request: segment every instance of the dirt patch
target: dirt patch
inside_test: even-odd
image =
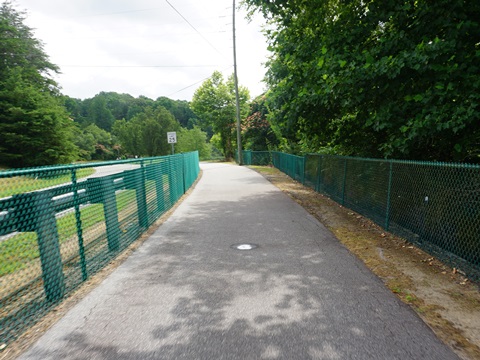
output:
[[[0,360],[10,360],[15,359],[37,341],[41,336],[89,293],[96,287],[118,267],[152,235],[171,215],[182,202],[192,192],[202,175],[201,171],[196,181],[192,186],[177,202],[170,210],[165,213],[154,223],[149,228],[140,238],[133,243],[103,269],[91,277],[76,290],[68,295],[65,300],[51,311],[41,320],[19,337],[18,339],[7,346],[0,343]]]
[[[480,293],[478,284],[473,283],[456,269],[447,266],[423,251],[404,240],[387,232],[380,227],[364,217],[299,183],[274,168],[269,167],[251,166],[257,171],[307,210],[321,222],[353,253],[359,258],[405,303],[411,306],[418,314],[433,330],[440,339],[448,345],[463,359],[480,359]]]

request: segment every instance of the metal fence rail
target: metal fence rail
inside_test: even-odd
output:
[[[426,162],[368,159],[315,154],[310,154],[302,157],[278,152],[271,152],[272,164],[292,178],[315,190],[328,196],[337,202],[369,218],[385,229],[404,238],[445,262],[464,271],[471,278],[480,279],[480,166],[476,165]],[[250,155],[251,162],[246,164],[256,165],[254,152]]]
[[[107,264],[134,241],[157,219],[172,206],[193,184],[199,173],[198,152],[169,156],[80,165],[58,166],[0,172],[0,345],[9,343],[42,317],[67,294]]]

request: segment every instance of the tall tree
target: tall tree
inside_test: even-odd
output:
[[[107,102],[105,96],[95,96],[92,100],[88,109],[88,117],[93,120],[96,125],[100,128],[107,131],[111,131],[115,119],[111,111],[107,107]]]
[[[245,143],[245,148],[256,151],[263,151],[273,149],[279,145],[279,141],[268,119],[269,112],[266,103],[266,95],[261,95],[252,101],[249,105],[249,112],[242,122],[243,139]]]
[[[9,1],[1,3],[0,12],[0,159],[4,165],[16,167],[36,166],[69,162],[76,158],[77,149],[73,142],[73,135],[74,125],[66,112],[56,82],[51,78],[51,74],[57,72],[58,68],[49,61],[40,41],[34,38],[32,30],[24,24],[24,13],[15,10]]]
[[[123,120],[117,121],[114,125],[113,132],[118,138],[123,148],[132,155],[142,155],[151,156],[168,155],[170,148],[167,139],[167,132],[175,131],[179,130],[180,126],[171,113],[163,107],[159,107],[155,110],[149,107],[145,111],[138,114],[129,121]]]
[[[191,108],[199,118],[201,127],[204,128],[212,127],[214,132],[219,135],[221,145],[224,155],[228,159],[233,158],[234,153],[233,148],[234,141],[233,136],[235,133],[235,98],[233,77],[230,77],[226,83],[221,73],[216,70],[212,76],[203,83],[195,92],[191,104]],[[249,97],[249,91],[244,87],[239,87],[240,102],[243,116],[249,110],[246,106]]]
[[[122,119],[123,120],[118,120],[113,124],[112,132],[118,139],[124,152],[130,155],[139,155],[143,153],[143,147],[141,129],[141,124],[137,121],[129,121]]]
[[[207,141],[207,134],[201,130],[198,126],[194,126],[192,129],[181,128],[178,132],[177,137],[176,152],[187,152],[198,151],[201,160],[207,160],[211,158],[211,151],[212,153],[211,145]]]
[[[75,138],[75,143],[80,150],[80,158],[84,160],[112,160],[116,158],[121,154],[117,153],[119,149],[115,149],[115,143],[111,133],[99,128],[96,124],[91,124],[77,131]]]
[[[191,109],[188,102],[183,100],[174,100],[164,97],[160,97],[154,102],[157,106],[159,105],[164,107],[171,112],[175,119],[179,122],[181,126],[191,130],[196,123],[196,117],[194,113]]]
[[[270,87],[269,100],[272,111],[271,116],[289,140],[303,143],[306,151],[330,145],[342,153],[355,155],[440,160],[480,160],[480,2],[473,0],[403,1],[383,0],[334,2],[319,0],[281,0],[277,1],[245,0],[254,9],[261,10],[274,24],[267,32],[272,53],[268,66],[267,81]]]

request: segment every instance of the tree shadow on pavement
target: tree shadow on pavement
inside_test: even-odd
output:
[[[452,359],[456,358],[433,334],[412,311],[401,303],[354,257],[320,224],[283,194],[275,190],[259,195],[245,196],[236,201],[191,202],[170,224],[153,235],[124,265],[125,275],[109,296],[112,300],[107,304],[99,300],[97,305],[84,320],[96,322],[95,328],[85,325],[65,335],[56,349],[44,350],[36,354],[39,358],[110,359],[399,359]],[[236,250],[230,246],[239,243],[254,243],[259,247],[249,251]],[[116,313],[112,320],[102,313],[108,311]]]

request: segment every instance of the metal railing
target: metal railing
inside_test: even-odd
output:
[[[8,344],[43,316],[69,293],[115,258],[118,254],[136,240],[192,186],[199,174],[198,152],[161,157],[137,159],[90,164],[58,166],[7,171],[0,171],[0,315],[0,344]]]

